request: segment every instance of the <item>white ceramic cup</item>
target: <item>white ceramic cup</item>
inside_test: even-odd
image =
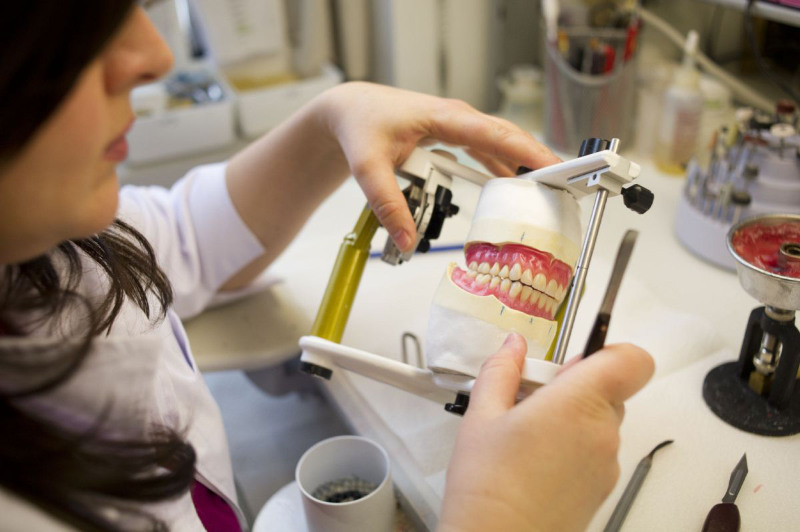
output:
[[[310,532],[390,532],[393,528],[396,505],[391,477],[389,456],[383,448],[371,440],[357,436],[336,436],[322,441],[309,448],[300,459],[296,467],[295,478],[301,494],[307,527]],[[357,500],[337,503],[320,500],[312,495],[319,487],[329,482],[354,476],[377,486],[373,491]]]

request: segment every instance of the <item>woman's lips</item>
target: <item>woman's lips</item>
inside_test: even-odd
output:
[[[126,136],[133,124],[134,120],[131,119],[120,135],[109,144],[104,155],[106,159],[117,162],[122,162],[127,158],[129,151],[129,145]]]
[[[105,158],[112,161],[121,162],[127,158],[129,150],[128,142],[125,136],[123,135],[111,143],[108,147],[105,153]]]

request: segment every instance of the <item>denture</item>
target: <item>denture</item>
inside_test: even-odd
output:
[[[572,269],[569,265],[552,257],[550,253],[516,244],[498,246],[488,243],[474,243],[465,248],[465,255],[468,265],[468,269],[455,268],[451,277],[454,283],[467,292],[481,296],[493,296],[509,307],[529,315],[553,320],[558,309],[565,297],[571,277]]]
[[[555,317],[566,296],[578,255],[582,232],[578,203],[568,192],[537,183],[516,179],[495,179],[483,186],[464,250],[464,265],[451,264],[440,282],[431,305],[425,351],[428,367],[437,372],[476,375],[485,359],[499,349],[509,332],[516,332],[525,337],[528,348],[526,356],[543,360],[553,342],[557,328]]]

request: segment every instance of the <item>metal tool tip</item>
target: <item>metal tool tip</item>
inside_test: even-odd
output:
[[[743,470],[747,471],[747,464],[746,453],[744,453],[739,462],[738,467],[742,468]]]
[[[656,451],[674,442],[674,440],[665,440],[657,445],[647,456],[652,458]]]

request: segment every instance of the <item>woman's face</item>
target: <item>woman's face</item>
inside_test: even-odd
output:
[[[116,165],[127,157],[128,148],[125,136],[135,118],[130,103],[130,90],[143,83],[150,82],[166,73],[172,66],[172,54],[142,8],[136,6],[103,51],[82,72],[71,91],[18,155],[0,168],[0,264],[20,262],[42,254],[65,240],[90,236],[106,228],[114,219],[118,203]]]

